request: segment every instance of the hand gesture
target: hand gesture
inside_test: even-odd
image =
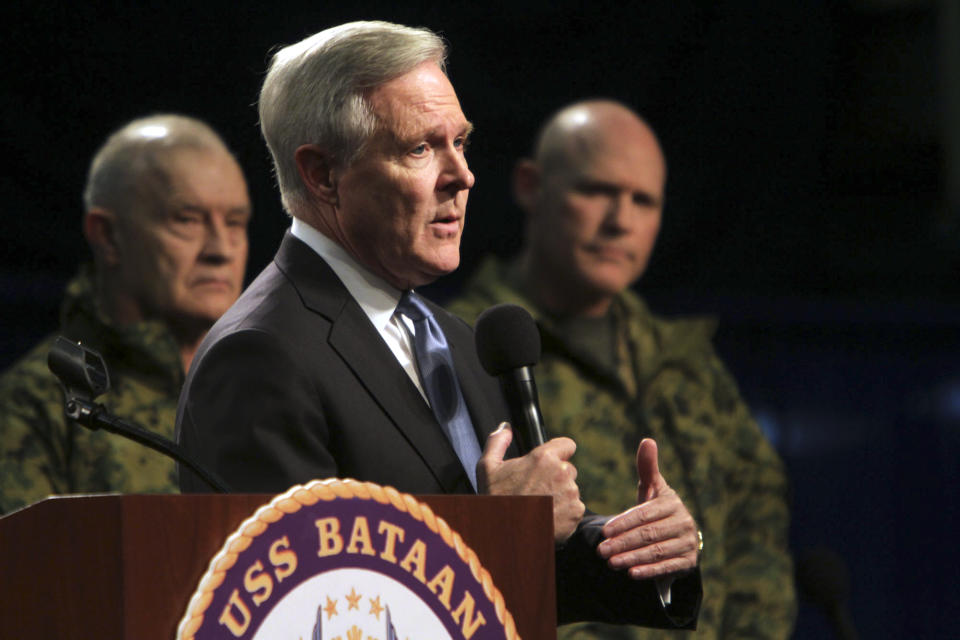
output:
[[[610,519],[602,528],[606,539],[598,546],[598,553],[614,569],[626,569],[632,578],[643,579],[689,571],[697,565],[699,540],[695,521],[675,491],[667,484],[658,467],[657,445],[653,439],[643,439],[637,450],[638,492],[638,505]]]
[[[555,438],[537,447],[524,456],[508,460],[502,459],[512,439],[512,431],[508,423],[502,423],[499,429],[488,437],[484,451],[477,465],[478,492],[483,494],[500,495],[549,495],[553,497],[554,528],[555,539],[558,543],[566,541],[576,528],[586,509],[580,498],[579,489],[575,481],[577,473],[576,468],[569,461],[577,446],[570,438]]]

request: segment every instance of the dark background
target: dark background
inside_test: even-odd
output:
[[[838,552],[851,573],[850,607],[861,637],[954,638],[950,625],[960,613],[952,572],[957,565],[957,457],[960,447],[960,9],[954,0],[734,1],[435,3],[358,2],[348,3],[21,3],[1,10],[2,128],[0,303],[0,366],[6,366],[56,325],[61,288],[87,254],[80,231],[80,196],[89,159],[108,133],[134,117],[166,110],[196,115],[212,123],[234,149],[247,174],[254,204],[249,275],[268,262],[287,223],[270,175],[269,159],[257,128],[255,102],[271,49],[350,19],[383,19],[435,29],[450,42],[449,72],[467,115],[477,126],[469,158],[478,183],[472,192],[461,269],[432,290],[438,298],[454,293],[484,252],[508,253],[519,246],[520,216],[509,200],[507,178],[514,159],[528,150],[538,123],[567,101],[594,96],[615,97],[639,109],[658,131],[670,164],[662,238],[640,289],[657,309],[669,313],[712,312],[723,321],[717,344],[763,425],[788,464],[794,489],[792,543],[799,556],[822,546]],[[796,638],[830,637],[825,615],[810,604],[802,605]]]

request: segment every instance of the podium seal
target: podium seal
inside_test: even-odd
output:
[[[520,640],[501,594],[475,554],[453,530],[426,505],[389,487],[349,480],[320,480],[293,487],[256,511],[227,540],[204,574],[178,627],[177,640]]]

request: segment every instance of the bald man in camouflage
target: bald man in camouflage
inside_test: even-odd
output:
[[[658,443],[660,468],[700,525],[704,545],[700,559],[704,597],[696,633],[584,624],[561,628],[560,638],[789,638],[796,612],[788,533],[787,483],[782,463],[753,420],[732,379],[711,346],[714,323],[703,319],[667,320],[652,314],[630,287],[643,274],[659,232],[667,166],[653,130],[626,106],[610,101],[589,101],[568,106],[547,121],[538,138],[533,159],[520,160],[514,171],[514,197],[526,214],[526,244],[518,257],[509,263],[488,258],[449,309],[471,322],[487,307],[504,301],[526,307],[537,321],[543,340],[543,355],[536,372],[542,410],[550,436],[569,436],[577,442],[576,463],[582,496],[589,509],[602,513],[617,512],[637,500],[624,481],[635,474],[631,456],[641,438],[652,437]]]
[[[93,158],[84,193],[83,232],[95,258],[67,286],[58,333],[100,351],[110,368],[112,389],[99,399],[114,415],[172,439],[179,391],[197,347],[211,325],[231,305],[241,292],[247,256],[247,229],[251,208],[243,172],[219,136],[205,123],[185,116],[162,114],[132,121],[112,134]],[[177,491],[176,463],[144,446],[103,431],[93,432],[65,418],[63,392],[47,365],[47,355],[56,334],[48,337],[0,376],[0,514],[24,506],[52,494],[103,492],[152,493]]]

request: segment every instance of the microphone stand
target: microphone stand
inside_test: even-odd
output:
[[[60,382],[65,394],[65,409],[67,417],[92,430],[102,429],[127,438],[161,453],[186,466],[218,493],[229,493],[227,485],[214,473],[206,469],[174,443],[162,436],[120,419],[113,415],[103,406],[94,402],[94,398],[106,392],[110,387],[109,371],[103,359],[97,351],[59,335],[51,347],[48,357],[48,366]]]
[[[78,397],[73,397],[68,393],[65,402],[66,413],[69,418],[92,430],[104,429],[104,430],[127,438],[172,458],[186,466],[195,473],[217,493],[229,493],[228,487],[215,473],[206,469],[171,441],[150,431],[120,419],[108,412],[103,405]]]

